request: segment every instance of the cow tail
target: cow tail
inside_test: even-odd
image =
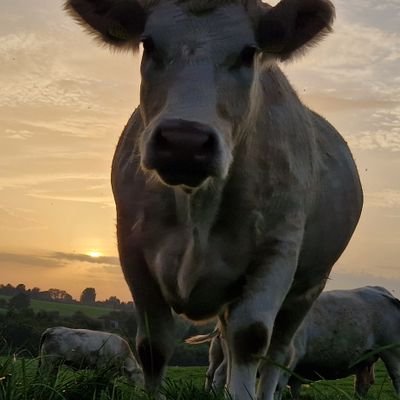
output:
[[[220,335],[220,333],[219,329],[215,329],[213,332],[206,334],[193,336],[186,339],[185,338],[185,343],[192,345],[196,345],[206,343],[212,341],[212,339]]]

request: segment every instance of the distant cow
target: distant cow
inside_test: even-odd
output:
[[[40,368],[46,370],[53,370],[61,364],[77,369],[89,368],[94,369],[110,368],[112,370],[120,372],[132,381],[136,383],[141,383],[143,379],[141,370],[126,340],[117,335],[112,333],[82,329],[73,329],[65,327],[53,327],[45,330],[41,337],[39,351]]]
[[[276,363],[287,364],[291,357],[290,343],[303,318],[324,286],[332,267],[347,245],[358,222],[362,206],[362,191],[354,161],[346,142],[326,120],[303,105],[277,64],[304,52],[330,32],[334,17],[334,8],[329,0],[283,0],[273,7],[257,0],[66,0],[66,9],[88,32],[117,49],[137,49],[142,44],[140,103],[121,135],[113,160],[111,179],[117,212],[117,236],[122,269],[135,301],[138,316],[137,351],[144,370],[146,389],[157,392],[176,341],[172,310],[193,320],[202,321],[219,316],[229,352],[228,390],[234,400],[272,400],[280,375]],[[256,374],[258,369],[261,376],[256,395]]]
[[[365,396],[374,380],[374,374],[373,365],[377,359],[381,358],[391,378],[396,393],[400,396],[400,301],[394,297],[385,288],[369,286],[351,290],[336,290],[322,293],[314,304],[297,333],[294,340],[295,353],[290,366],[299,376],[312,380],[343,378],[355,374],[355,390],[358,395]],[[292,376],[289,381],[293,397],[298,400],[301,382]],[[371,356],[365,357],[372,352]]]
[[[308,380],[337,379],[355,375],[355,392],[361,397],[366,396],[370,387],[374,382],[374,363],[381,357],[392,380],[396,393],[400,396],[400,301],[394,297],[385,288],[368,286],[358,289],[329,291],[321,294],[304,320],[294,339],[294,355],[289,367],[297,375]],[[217,332],[209,335],[196,336],[187,340],[188,343],[195,344],[210,341],[209,360],[206,382],[206,388],[222,389],[225,383],[227,366],[223,351],[223,339]],[[289,382],[293,399],[300,399],[301,380],[291,375]],[[288,380],[287,374],[282,373],[278,392],[283,390]]]

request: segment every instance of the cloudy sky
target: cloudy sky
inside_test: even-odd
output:
[[[37,286],[43,289],[54,287],[67,290],[76,298],[86,286],[95,286],[100,300],[114,294],[129,301],[129,295],[118,264],[115,234],[115,214],[110,187],[110,163],[118,136],[138,101],[139,79],[139,57],[127,54],[114,54],[98,46],[71,20],[64,15],[61,0],[1,0],[0,11],[0,283],[25,283],[28,287]],[[358,165],[365,193],[365,206],[358,229],[348,248],[337,264],[329,282],[328,288],[349,288],[369,284],[384,285],[400,297],[400,29],[400,0],[335,0],[337,15],[334,33],[300,60],[283,67],[304,102],[323,115],[338,128],[350,145]]]

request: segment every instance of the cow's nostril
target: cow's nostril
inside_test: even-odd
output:
[[[154,144],[157,151],[165,153],[170,153],[171,151],[170,141],[168,140],[168,136],[167,138],[164,133],[161,129],[156,132],[155,137]]]
[[[202,146],[203,151],[207,152],[216,150],[215,149],[217,144],[216,138],[212,134],[208,134],[208,137],[204,144]]]

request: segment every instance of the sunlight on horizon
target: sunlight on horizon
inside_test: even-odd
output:
[[[96,250],[92,250],[87,252],[87,255],[93,258],[97,258],[102,256],[103,255],[100,251]]]

